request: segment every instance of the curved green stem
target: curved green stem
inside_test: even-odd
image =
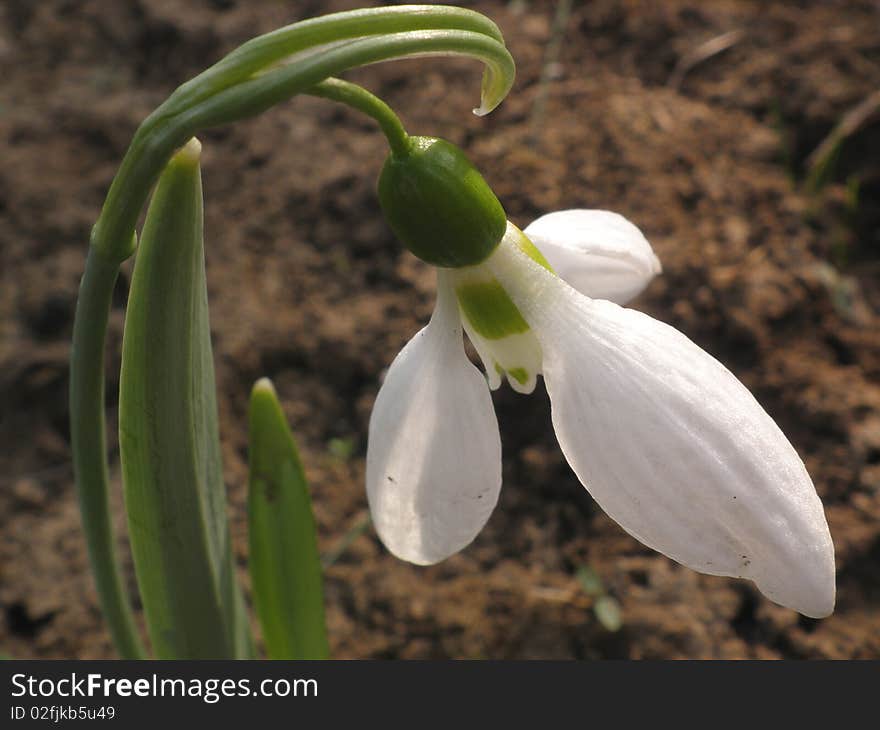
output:
[[[480,34],[504,44],[503,36],[495,23],[482,14],[454,6],[438,5],[403,5],[352,10],[309,19],[286,26],[248,41],[215,64],[178,88],[160,108],[173,113],[181,106],[189,106],[248,78],[260,70],[307,49],[343,40],[423,30],[457,30]]]
[[[145,654],[138,634],[115,556],[114,540],[108,505],[108,475],[107,471],[104,416],[104,379],[103,364],[106,329],[113,291],[119,268],[117,263],[105,259],[93,248],[88,255],[76,308],[70,374],[70,417],[75,476],[89,555],[103,612],[107,620],[114,643],[123,658],[132,659],[144,658]]]
[[[253,116],[319,83],[348,69],[394,59],[432,55],[462,55],[480,60],[486,64],[487,71],[483,81],[481,114],[499,104],[512,85],[515,72],[514,62],[506,48],[495,39],[482,34],[462,31],[430,30],[371,37],[342,44],[300,59],[295,63],[278,66],[218,92],[192,107],[162,118],[151,115],[139,128],[112,184],[98,222],[93,230],[92,242],[108,259],[122,261],[134,252],[130,244],[135,224],[151,187],[174,150],[205,129]]]
[[[409,136],[400,120],[390,107],[377,97],[359,86],[336,78],[330,78],[308,89],[303,93],[345,104],[371,117],[378,122],[389,143],[389,145],[396,156],[406,156],[410,149]]]
[[[480,114],[498,105],[512,86],[515,72],[514,62],[504,45],[486,35],[461,31],[430,30],[400,33],[357,40],[330,47],[325,51],[296,59],[296,63],[277,65],[240,83],[222,91],[173,117],[168,123],[198,130],[253,116],[301,92],[324,79],[349,69],[386,61],[429,56],[463,56],[482,61],[486,66],[481,98]]]

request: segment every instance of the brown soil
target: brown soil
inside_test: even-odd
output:
[[[468,550],[427,570],[399,562],[367,530],[326,573],[329,637],[336,657],[647,658],[877,658],[880,650],[880,127],[869,119],[848,139],[827,184],[815,195],[804,193],[805,158],[844,115],[880,86],[880,12],[874,2],[771,3],[674,1],[651,3],[575,2],[558,63],[539,84],[555,3],[472,3],[500,23],[518,64],[518,85],[499,110],[483,121],[468,113],[477,100],[479,70],[470,62],[433,60],[388,64],[351,74],[397,107],[411,132],[444,136],[466,148],[520,226],[546,210],[598,206],[622,212],[643,227],[666,271],[634,305],[680,328],[733,369],[779,422],[803,456],[826,506],[837,552],[839,604],[832,618],[814,622],[769,603],[746,582],[700,576],[638,545],[599,510],[569,470],[554,440],[545,391],[524,399],[503,388],[495,397],[505,450],[504,493],[487,527]],[[52,1],[6,0],[0,7],[0,141],[0,611],[0,650],[17,657],[112,657],[89,574],[71,474],[66,396],[72,314],[91,224],[135,127],[174,87],[247,38],[303,17],[353,6],[347,3],[210,0]],[[251,121],[203,135],[208,271],[230,511],[242,568],[245,564],[246,403],[251,384],[263,374],[274,378],[311,477],[322,550],[331,550],[365,511],[364,456],[369,413],[384,368],[429,315],[433,301],[432,272],[398,247],[380,215],[373,186],[386,150],[372,123],[325,102],[302,98]],[[623,608],[623,627],[613,634],[598,622],[576,576],[580,566],[591,566]],[[691,67],[675,89],[669,83],[679,60],[706,41],[733,30],[743,31],[734,46]],[[108,395],[111,433],[128,268],[110,322]],[[354,448],[346,459],[327,445],[335,438]],[[546,92],[545,113],[536,120],[532,110]]]

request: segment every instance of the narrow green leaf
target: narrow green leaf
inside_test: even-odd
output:
[[[321,564],[317,546],[315,526],[307,482],[294,440],[269,379],[261,379],[253,388],[250,404],[250,454],[249,515],[250,567],[255,607],[262,627],[268,655],[273,659],[326,659],[329,655],[324,616]]]
[[[135,264],[124,331],[120,389],[120,446],[128,524],[137,577],[154,651],[159,658],[230,658],[250,655],[243,601],[236,585],[226,513],[204,266],[202,193],[199,165],[200,144],[193,139],[170,160],[158,182],[148,212]]]

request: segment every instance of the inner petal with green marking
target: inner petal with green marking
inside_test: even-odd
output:
[[[455,289],[463,326],[484,364],[489,385],[494,390],[500,386],[502,377],[506,377],[511,387],[518,392],[529,393],[534,390],[537,376],[541,371],[542,353],[536,337],[516,306],[486,264],[452,269]],[[522,240],[515,241],[530,257],[549,268],[540,253],[523,234],[511,226]],[[507,235],[500,245],[510,244]]]

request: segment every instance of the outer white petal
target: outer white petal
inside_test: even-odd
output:
[[[486,380],[465,356],[457,306],[445,272],[438,272],[438,303],[431,321],[404,348],[394,360],[379,393],[370,419],[367,458],[367,491],[373,522],[386,548],[401,559],[423,565],[436,563],[467,546],[484,526],[498,500],[501,482],[501,446],[497,422]]]
[[[577,475],[603,509],[637,539],[687,566],[705,573],[751,578],[770,599],[812,617],[826,616],[834,609],[835,573],[833,546],[821,502],[800,458],[779,428],[731,372],[677,330],[636,311],[584,297],[523,255],[510,245],[489,263],[537,334],[544,353],[543,372],[551,401],[553,424],[563,452]]]
[[[558,275],[578,291],[592,298],[606,299],[623,305],[642,292],[652,279],[661,272],[661,265],[645,237],[635,225],[619,214],[603,210],[574,209],[549,213],[537,219],[523,230],[545,256]]]

